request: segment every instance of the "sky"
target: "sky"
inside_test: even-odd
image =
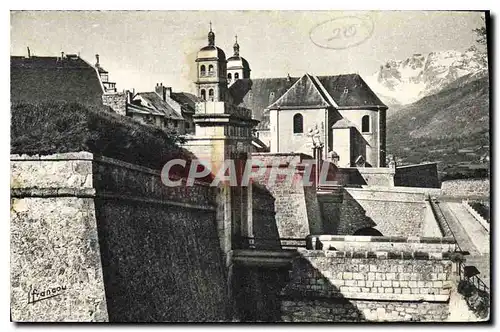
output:
[[[95,64],[95,54],[100,54],[100,64],[109,72],[111,81],[116,81],[118,90],[153,91],[157,82],[172,87],[174,91],[194,91],[196,53],[200,48],[207,45],[207,36],[210,20],[216,37],[215,42],[229,57],[233,54],[233,45],[237,34],[241,54],[250,64],[252,78],[298,76],[308,73],[315,75],[333,75],[347,73],[358,73],[362,76],[371,75],[390,59],[402,60],[414,54],[450,50],[464,51],[475,43],[476,36],[472,30],[482,25],[483,12],[417,11],[377,11],[365,12],[343,11],[11,11],[11,55],[26,55],[28,45],[32,54],[38,56],[58,56],[61,52],[78,54],[90,63]]]

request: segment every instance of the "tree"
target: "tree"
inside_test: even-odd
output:
[[[473,30],[476,34],[478,37],[477,42],[482,45],[486,45],[487,41],[487,31],[486,27],[485,18],[483,17],[481,17],[483,24],[481,27],[474,29]]]

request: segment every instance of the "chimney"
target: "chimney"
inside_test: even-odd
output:
[[[97,54],[95,55],[96,59],[96,62],[95,66],[98,67],[100,66],[99,61],[99,54]]]
[[[64,52],[61,52],[61,59],[64,59]]]
[[[31,48],[27,47],[27,58],[29,59],[31,56],[30,49]]]
[[[155,92],[164,100],[165,100],[164,91],[164,86],[163,88],[162,83],[157,83],[155,87]]]
[[[164,85],[161,83],[157,83],[155,87],[155,92],[164,100],[162,101],[166,101],[167,97],[170,98],[172,89],[171,87],[162,86]]]

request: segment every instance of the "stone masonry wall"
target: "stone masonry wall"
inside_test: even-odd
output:
[[[338,251],[328,251],[299,249],[300,257],[294,259],[290,282],[281,293],[282,321],[443,321],[449,314],[448,302],[452,286],[451,282],[454,271],[454,267],[449,257],[449,253],[440,253],[419,256],[408,252]]]
[[[451,252],[455,250],[456,246],[456,240],[452,237],[407,237],[385,236],[357,236],[325,235],[311,235],[306,238],[306,245],[307,249],[314,249],[364,252],[372,250],[389,252],[391,251],[417,253],[417,255],[426,255],[424,254],[434,255],[434,253]]]
[[[459,197],[463,198],[480,196],[479,197],[490,197],[490,183],[489,179],[465,179],[463,180],[454,180],[444,181],[441,186],[442,195],[447,196]]]
[[[192,187],[169,188],[162,185],[158,171],[83,152],[40,157],[13,156],[11,184],[14,210],[12,220],[14,227],[11,238],[12,258],[11,270],[13,307],[12,316],[15,321],[148,321],[220,321],[229,318],[228,284],[215,222],[215,194],[213,189],[200,183]],[[38,288],[65,286],[62,295],[32,304],[26,304],[30,285]]]
[[[372,188],[350,188],[346,187],[344,193],[343,202],[339,203],[338,216],[336,230],[338,235],[351,235],[359,229],[366,227],[373,227],[380,231],[384,236],[424,236],[424,221],[426,217],[426,209],[428,208],[425,203],[426,195],[420,192],[401,192],[396,189]]]
[[[24,322],[43,322],[62,321],[97,322],[108,321],[108,316],[103,277],[93,196],[95,192],[92,186],[92,164],[87,153],[70,153],[50,156],[11,156],[11,264],[10,268],[11,282],[11,316],[13,321]]]
[[[315,194],[311,192],[311,188],[306,188],[302,187],[303,167],[300,166],[304,159],[309,159],[307,155],[288,153],[252,153],[252,159],[259,160],[266,169],[265,173],[256,178],[256,182],[267,189],[274,198],[275,219],[279,236],[283,238],[305,238],[308,234],[321,232],[322,227],[318,202]],[[271,183],[268,181],[272,167],[278,168],[276,180]],[[290,178],[294,178],[293,182],[288,182]],[[299,167],[292,167],[295,163]]]
[[[108,322],[108,317],[95,218],[94,199],[74,197],[30,197],[23,194],[14,192],[11,199],[11,255],[10,275],[11,283],[11,316],[14,322]]]
[[[449,315],[448,303],[427,303],[397,302],[387,303],[376,301],[350,300],[338,299],[329,300],[327,299],[316,299],[300,301],[283,300],[281,304],[281,309],[283,313],[281,319],[285,322],[330,322],[334,323],[343,322],[394,322],[431,321],[440,322],[446,320]]]
[[[97,215],[103,264],[110,321],[216,321],[226,319],[228,314],[227,284],[215,217],[215,189],[200,183],[191,187],[167,187],[162,184],[158,171],[102,157],[94,165]]]
[[[394,169],[388,168],[381,168],[362,167],[358,168],[339,168],[337,176],[341,184],[350,185],[368,185],[372,186],[393,187],[394,185]]]

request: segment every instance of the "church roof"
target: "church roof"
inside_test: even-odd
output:
[[[349,108],[354,107],[358,108],[367,107],[374,107],[387,108],[387,106],[383,103],[358,74],[345,74],[347,75],[325,76],[318,76],[318,79],[340,108]]]
[[[253,118],[261,121],[257,128],[263,129],[269,127],[268,107],[281,97],[301,78],[297,77],[283,77],[279,78],[240,79],[231,85],[229,89],[235,104],[252,110]],[[332,99],[337,105],[331,105],[340,109],[375,107],[383,109],[387,108],[358,74],[349,74],[345,75],[325,76],[316,77],[309,75],[312,79],[313,84],[316,89],[311,89],[311,91],[318,91],[329,103]],[[301,101],[297,99],[299,105],[300,107]],[[319,86],[317,80],[323,87]],[[329,95],[328,97],[324,91]]]
[[[283,95],[299,78],[295,77],[288,80],[285,76],[284,78],[272,78],[250,79],[240,79],[233,83],[229,88],[234,103],[238,105],[252,110],[253,118],[260,120],[265,109]]]
[[[215,46],[208,45],[200,49],[197,56],[197,61],[203,59],[211,59],[226,60],[226,56],[223,50]]]
[[[323,108],[331,106],[318,84],[312,79],[310,75],[305,74],[275,102],[267,107],[270,109],[305,108]]]
[[[231,56],[231,57],[227,59],[227,69],[242,68],[246,69],[250,69],[249,63],[248,62],[245,58],[238,56]]]
[[[137,102],[141,102],[139,105],[153,110],[154,111],[159,112],[163,114],[167,117],[173,119],[179,120],[183,120],[183,117],[179,114],[166,102],[155,92],[140,92],[142,93],[137,93],[132,102],[132,104],[137,104]],[[141,99],[134,99],[138,96]]]
[[[102,105],[102,101],[103,89],[96,69],[77,55],[68,55],[63,58],[47,56],[32,56],[28,58],[23,56],[11,56],[10,65],[10,74],[11,82],[10,86],[11,98],[11,102],[27,102],[32,103],[44,101],[59,101],[76,102],[86,105],[94,105],[98,106]]]

